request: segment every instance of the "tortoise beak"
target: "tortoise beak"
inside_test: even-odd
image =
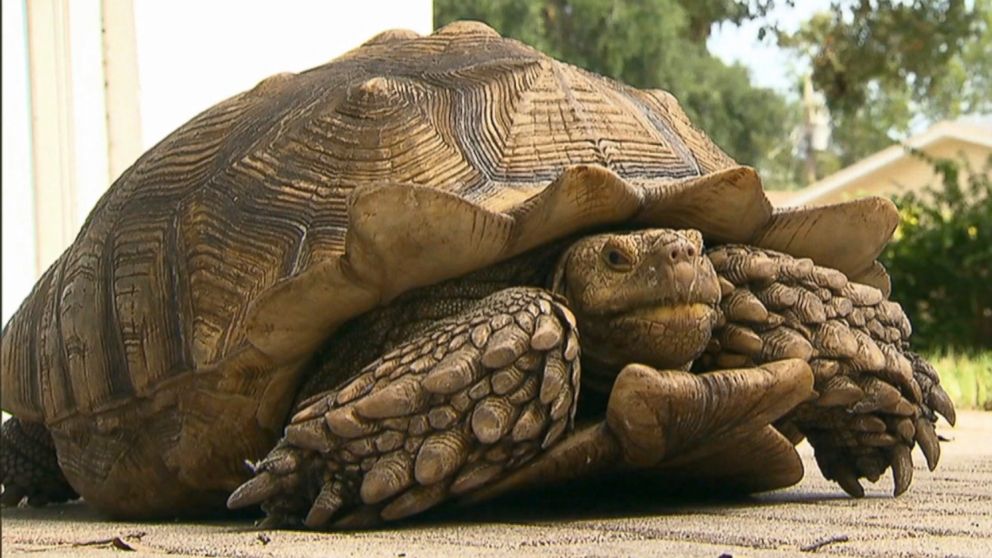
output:
[[[659,293],[662,302],[673,304],[690,304],[701,303],[714,306],[720,302],[719,283],[712,265],[702,252],[701,247],[682,237],[668,242],[660,241],[655,245],[652,256],[655,261],[653,267],[658,275],[658,285],[663,292]]]

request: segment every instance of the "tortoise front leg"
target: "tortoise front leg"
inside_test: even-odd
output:
[[[572,425],[579,385],[578,339],[572,314],[545,290],[514,287],[489,296],[464,313],[440,322],[373,362],[340,389],[309,398],[287,426],[283,440],[255,469],[256,476],[232,494],[227,505],[234,508],[260,503],[274,522],[301,522],[310,528],[356,528],[414,515],[451,497],[468,494],[512,471],[559,442]]]
[[[851,281],[839,271],[814,265],[810,260],[748,246],[720,246],[707,253],[721,278],[724,294],[721,306],[726,322],[714,332],[714,340],[697,365],[701,369],[758,364],[770,360],[796,356],[809,361],[814,373],[817,398],[801,405],[776,425],[795,442],[808,437],[824,476],[839,483],[846,492],[857,497],[865,495],[858,478],[874,481],[891,465],[896,496],[907,490],[912,479],[911,449],[919,443],[931,470],[936,466],[940,448],[933,428],[939,413],[954,423],[954,409],[935,372],[922,358],[908,350],[909,322],[899,305],[886,299],[880,290]]]

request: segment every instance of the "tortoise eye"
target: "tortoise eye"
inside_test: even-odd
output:
[[[608,266],[615,270],[622,271],[629,271],[633,266],[633,258],[624,250],[615,246],[607,246],[603,252],[603,257]]]

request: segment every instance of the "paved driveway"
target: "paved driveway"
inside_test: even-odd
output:
[[[735,502],[702,502],[697,499],[658,501],[607,494],[592,502],[565,495],[553,501],[522,499],[486,508],[432,516],[431,522],[408,524],[399,529],[351,534],[328,534],[253,530],[249,521],[194,524],[178,523],[151,524],[102,522],[81,504],[40,509],[7,509],[2,512],[2,555],[63,556],[111,556],[172,554],[218,556],[354,556],[358,557],[481,556],[778,556],[986,556],[992,554],[992,413],[961,412],[957,429],[939,428],[937,432],[954,440],[943,444],[943,458],[935,474],[918,465],[910,491],[898,499],[890,498],[891,479],[888,474],[876,485],[869,485],[867,498],[856,502],[819,476],[808,445],[801,448],[809,473],[797,487]],[[924,463],[918,451],[914,460]]]

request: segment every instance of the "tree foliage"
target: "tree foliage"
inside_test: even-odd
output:
[[[965,162],[942,159],[931,161],[941,181],[920,195],[910,193],[896,200],[901,212],[901,221],[895,239],[880,257],[891,274],[893,289],[910,317],[915,330],[914,342],[931,349],[949,347],[967,349],[992,349],[992,213],[992,156],[983,169],[968,169]],[[968,170],[968,178],[964,179],[962,170]],[[919,157],[927,158],[925,154],[916,152]]]
[[[794,34],[778,33],[779,44],[796,52],[809,61],[815,86],[826,98],[833,124],[834,153],[843,165],[850,164],[906,136],[914,123],[956,117],[962,114],[992,111],[992,0],[975,0],[970,6],[963,0],[851,0],[834,2],[830,10],[812,17]]]

